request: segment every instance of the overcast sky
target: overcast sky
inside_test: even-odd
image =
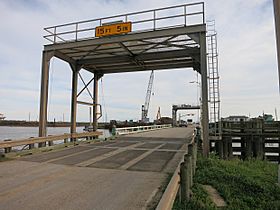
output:
[[[77,1],[63,0],[0,0],[0,73],[0,113],[4,113],[7,119],[20,119],[27,120],[30,112],[31,120],[38,120],[39,106],[41,63],[41,56],[43,45],[47,43],[43,38],[43,27],[70,22],[95,18],[192,2],[195,1],[167,0],[81,0]],[[276,61],[276,49],[272,0],[206,0],[206,16],[209,21],[215,19],[218,36],[220,73],[221,81],[221,94],[222,116],[235,115],[250,115],[251,117],[260,115],[264,112],[274,115],[276,107],[280,117],[280,99],[278,89],[278,77]],[[113,119],[124,120],[128,119],[139,120],[141,115],[141,104],[144,103],[150,72],[111,74],[103,77],[100,92],[100,100],[103,105],[103,114],[108,120]],[[178,70],[156,71],[149,115],[151,119],[155,118],[159,106],[162,116],[171,116],[171,105],[184,103],[195,104],[197,99],[197,86],[188,82],[196,80],[196,73],[191,69],[182,69]],[[69,66],[57,59],[52,59],[50,70],[49,120],[62,120],[64,114],[65,121],[70,119],[71,73]],[[88,121],[88,107],[78,106],[78,121]],[[86,80],[90,79],[90,73],[82,72]]]

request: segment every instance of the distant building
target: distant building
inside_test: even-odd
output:
[[[230,117],[222,118],[222,121],[233,122],[248,121],[250,120],[250,118],[246,116],[228,116]]]
[[[3,116],[5,115],[0,113],[0,120],[3,120],[7,117]]]
[[[270,114],[263,114],[263,116],[260,116],[257,118],[262,119],[266,122],[273,122],[274,120],[272,115]]]

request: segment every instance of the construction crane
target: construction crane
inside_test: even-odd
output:
[[[149,105],[152,91],[153,82],[154,78],[154,71],[152,70],[149,80],[146,96],[145,103],[146,104],[142,105],[142,111],[141,118],[141,122],[146,123],[150,122],[149,121],[148,114]]]

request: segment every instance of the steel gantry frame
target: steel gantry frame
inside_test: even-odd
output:
[[[42,77],[41,90],[40,113],[39,136],[46,136],[49,62],[53,56],[69,63],[72,70],[72,92],[71,115],[71,133],[76,133],[77,91],[77,84],[79,71],[83,69],[94,74],[93,105],[94,105],[93,118],[93,126],[96,131],[97,127],[97,115],[98,81],[104,74],[168,69],[191,68],[201,74],[202,110],[202,129],[203,147],[204,155],[207,156],[209,152],[209,131],[208,100],[206,36],[206,29],[204,9],[204,2],[187,4],[114,16],[103,18],[60,25],[45,28],[46,34],[44,37],[50,42],[44,46],[42,65]],[[95,28],[114,21],[127,22],[131,22],[132,26],[132,31],[126,34],[98,37],[94,37],[95,32]]]
[[[199,105],[195,106],[190,105],[186,104],[182,104],[180,105],[173,105],[172,108],[172,125],[174,126],[178,126],[177,119],[177,111],[180,110],[197,110],[201,108]]]

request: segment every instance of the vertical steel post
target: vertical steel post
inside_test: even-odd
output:
[[[202,131],[203,151],[203,155],[204,157],[208,157],[209,153],[209,122],[208,103],[208,91],[207,72],[207,60],[206,41],[206,32],[202,32],[201,34],[200,32],[200,62],[201,78],[202,98],[202,114],[201,119]]]
[[[78,77],[78,73],[80,69],[80,67],[79,66],[70,64],[72,71],[72,88],[71,105],[71,133],[76,133],[76,125],[77,107],[77,95]],[[71,141],[74,141],[76,139],[71,139]]]
[[[47,135],[46,126],[47,128],[47,112],[48,98],[48,94],[49,74],[49,69],[50,61],[53,55],[53,54],[49,52],[43,51],[42,56],[42,62],[41,79],[41,83],[40,102],[39,123],[39,137],[43,137]],[[47,144],[44,142],[40,143],[39,142],[39,147],[45,146]]]
[[[274,7],[275,23],[276,39],[277,43],[277,47],[278,63],[278,68],[279,84],[279,93],[280,91],[280,1],[278,0],[274,0]]]
[[[93,131],[96,131],[98,129],[97,114],[98,110],[97,106],[98,102],[98,83],[99,75],[96,73],[94,73],[94,83],[93,96],[94,100],[93,105],[94,103],[93,112]]]
[[[173,127],[177,127],[177,121],[176,117],[177,113],[177,111],[173,106],[172,111],[172,121]]]

